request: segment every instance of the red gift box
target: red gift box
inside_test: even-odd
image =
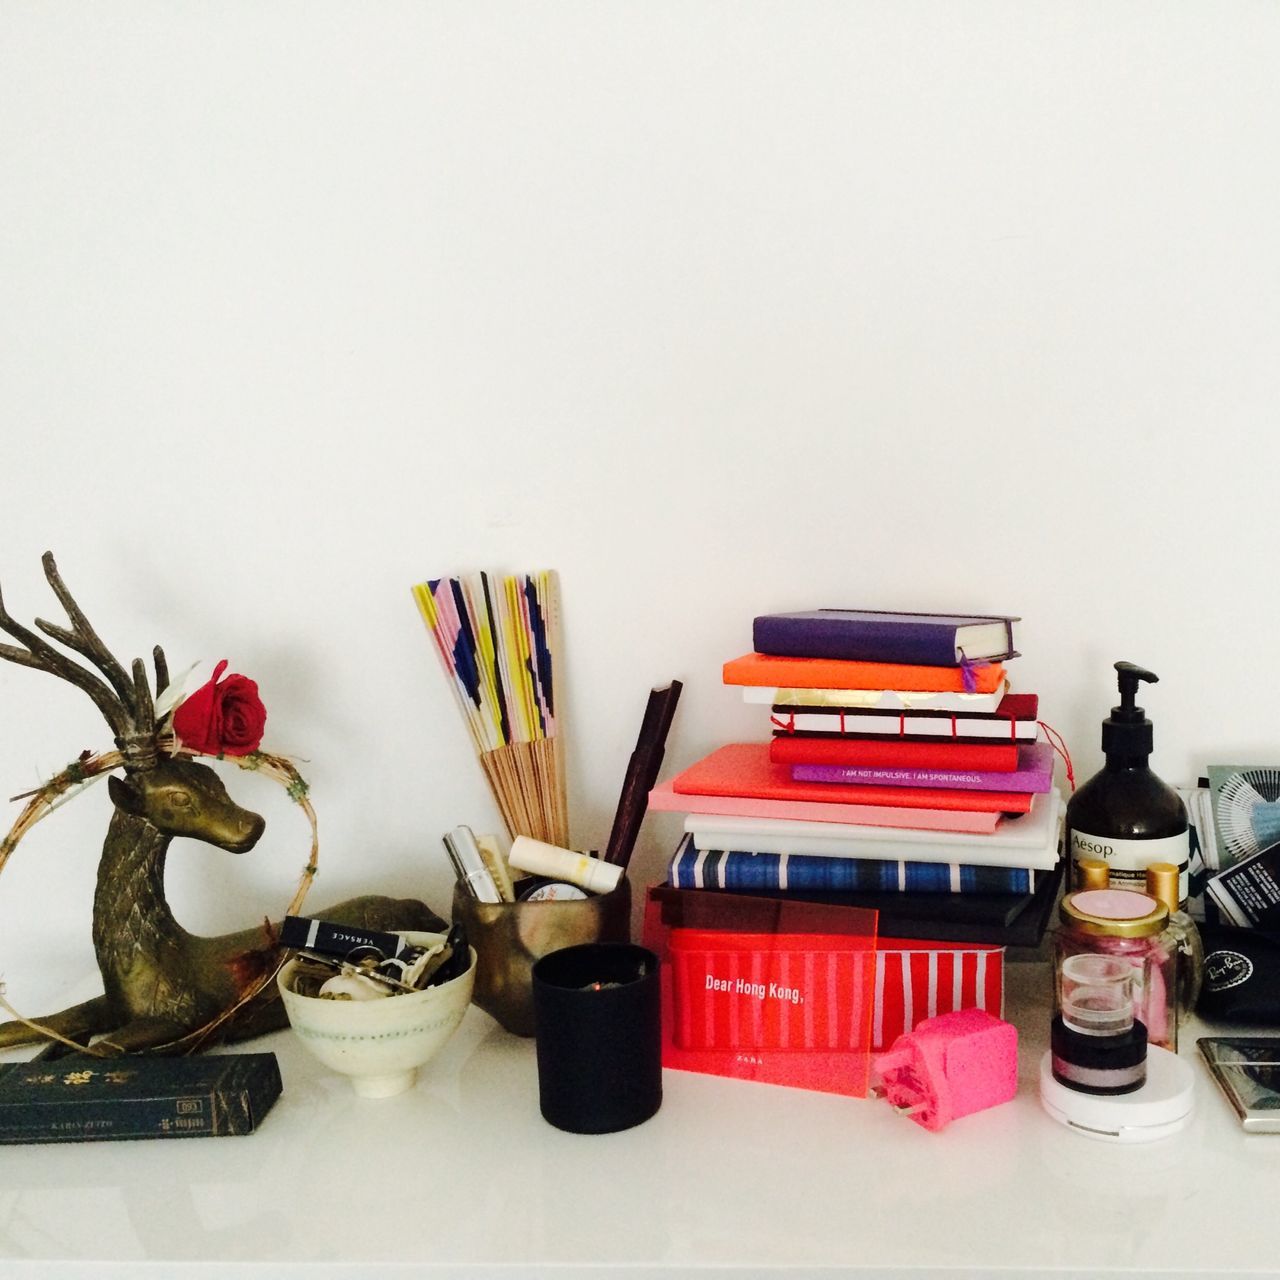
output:
[[[998,946],[934,941],[926,942],[881,938],[877,945],[871,1044],[875,1051],[889,1047],[899,1034],[913,1029],[919,1022],[939,1014],[975,1007],[999,1017],[1003,1017],[1003,948]]]
[[[859,939],[829,935],[781,935],[733,933],[701,929],[675,928],[670,931],[669,950],[674,998],[672,1032],[675,1042],[683,1049],[767,1050],[864,1050],[866,1043],[868,965],[875,964],[875,953]]]
[[[981,1008],[1000,1017],[1003,1009],[1003,947],[875,938],[874,912],[659,887],[651,890],[645,916],[644,942],[662,958],[664,1066],[858,1096],[867,1092],[871,1055],[928,1017],[962,1008]],[[761,923],[770,917],[777,923],[772,932]]]

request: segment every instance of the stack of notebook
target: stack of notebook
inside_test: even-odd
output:
[[[877,907],[882,931],[896,936],[1028,944],[1038,941],[1057,889],[1062,802],[1053,785],[1053,748],[1038,739],[1037,696],[1009,691],[1005,664],[1013,658],[1013,618],[822,610],[756,618],[753,653],[725,664],[724,683],[742,688],[744,699],[768,709],[771,741],[724,746],[651,793],[650,808],[685,813],[685,835],[668,868],[671,886],[815,897]]]

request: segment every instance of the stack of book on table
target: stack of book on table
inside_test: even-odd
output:
[[[724,681],[769,711],[770,742],[725,745],[651,793],[650,808],[685,813],[684,836],[669,865],[668,884],[673,888],[721,890],[845,903],[878,909],[882,937],[1034,946],[1043,933],[1058,888],[1062,799],[1053,784],[1053,748],[1038,738],[1037,695],[1010,692],[1005,664],[1015,657],[1011,617],[964,617],[867,611],[823,610],[756,618],[753,653],[724,664]]]

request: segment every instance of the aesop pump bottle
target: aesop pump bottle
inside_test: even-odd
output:
[[[1152,863],[1171,863],[1178,869],[1178,901],[1182,905],[1186,900],[1189,851],[1188,819],[1178,793],[1153,773],[1147,764],[1153,747],[1152,725],[1136,702],[1139,682],[1157,682],[1156,675],[1130,662],[1115,662],[1121,700],[1102,725],[1102,746],[1106,759],[1105,766],[1074,793],[1066,809],[1067,837],[1075,884],[1080,885],[1078,862],[1095,858],[1105,861],[1112,887],[1145,890],[1147,867]]]

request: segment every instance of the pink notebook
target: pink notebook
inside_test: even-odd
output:
[[[996,829],[1002,815],[995,812],[938,810],[881,806],[734,796],[677,793],[669,780],[649,792],[649,810],[740,817],[775,818],[896,828],[990,834]]]

